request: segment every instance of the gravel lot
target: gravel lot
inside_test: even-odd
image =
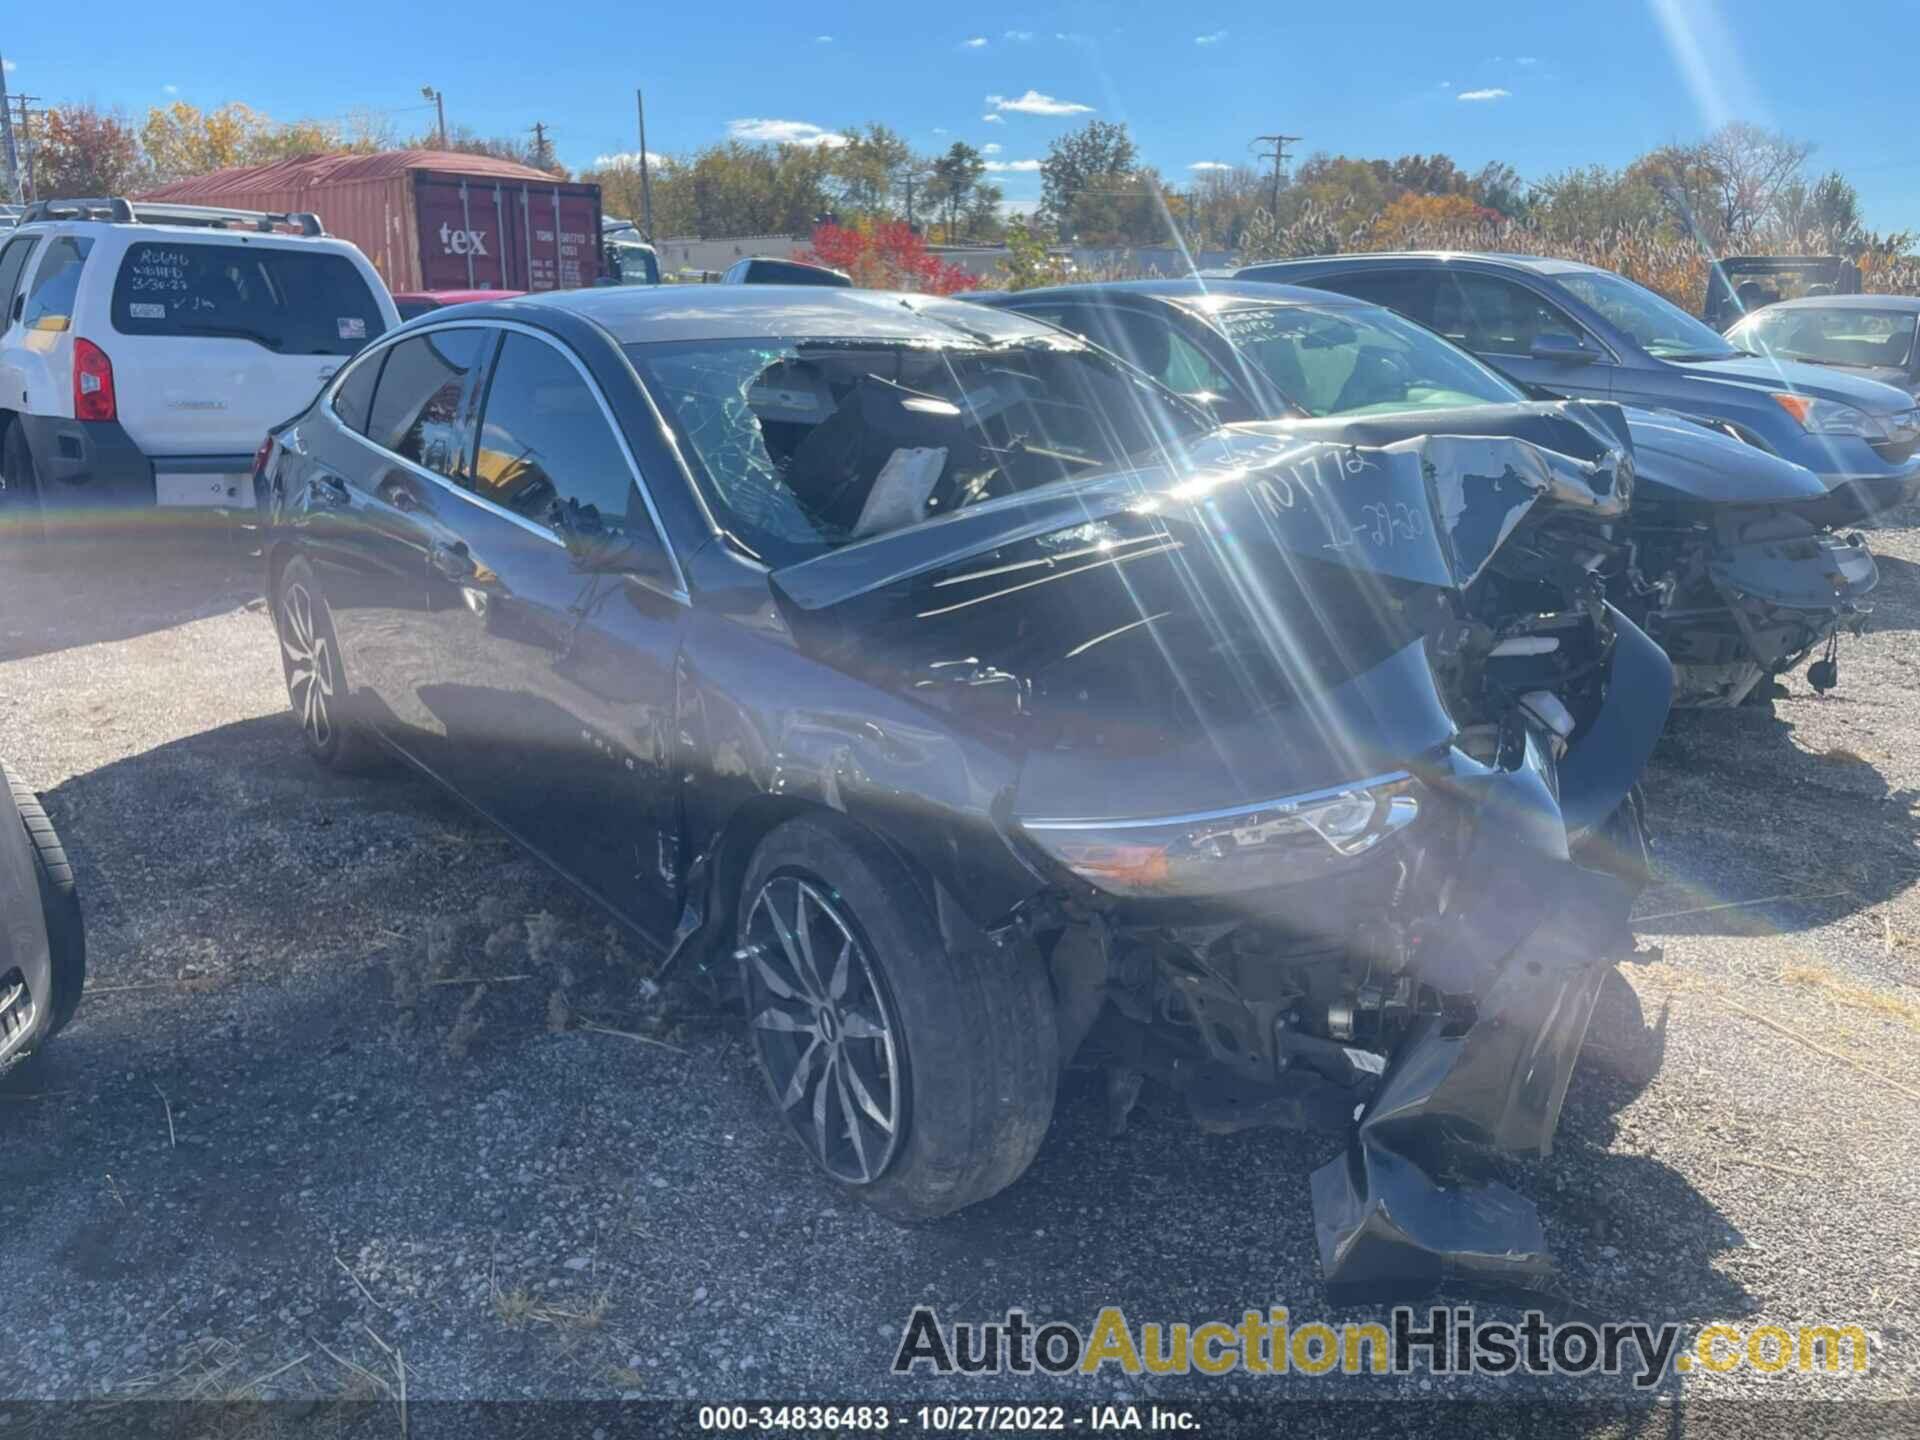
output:
[[[1305,1177],[1337,1144],[1273,1132],[1209,1139],[1151,1093],[1125,1136],[1108,1139],[1098,1076],[1068,1076],[1052,1135],[1030,1175],[994,1201],[940,1224],[906,1230],[872,1216],[817,1179],[773,1119],[740,1038],[691,995],[661,994],[597,914],[452,802],[407,773],[354,781],[326,777],[300,755],[252,565],[238,544],[166,540],[136,559],[97,552],[50,579],[0,575],[0,755],[41,791],[81,870],[93,969],[78,1021],[41,1056],[0,1081],[0,1228],[6,1259],[0,1398],[391,1394],[401,1355],[412,1397],[1113,1397],[1117,1383],[899,1380],[887,1368],[909,1309],[930,1301],[948,1318],[997,1319],[1009,1306],[1082,1324],[1113,1302],[1137,1319],[1230,1316],[1271,1302],[1322,1315]],[[1571,1305],[1605,1318],[1861,1323],[1875,1343],[1869,1374],[1670,1376],[1667,1394],[1899,1398],[1920,1395],[1920,851],[1920,514],[1873,536],[1882,571],[1876,632],[1844,649],[1838,694],[1817,700],[1797,677],[1776,706],[1678,720],[1648,781],[1664,877],[1643,902],[1642,940],[1665,951],[1605,998],[1550,1161],[1514,1167],[1516,1183],[1541,1202]],[[1132,1398],[1242,1392],[1303,1397],[1618,1395],[1623,1382],[1294,1376],[1251,1381],[1153,1380]],[[1635,1005],[1664,1026],[1664,1064],[1644,1088],[1629,1082]]]

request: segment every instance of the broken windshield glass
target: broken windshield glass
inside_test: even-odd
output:
[[[956,511],[978,501],[1114,468],[1211,427],[1203,414],[1097,351],[1062,344],[962,347],[882,344],[858,339],[799,342],[766,339],[629,346],[627,352],[681,441],[697,485],[719,524],[757,554],[777,564]]]

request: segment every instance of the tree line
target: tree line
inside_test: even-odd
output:
[[[957,140],[942,150],[918,152],[897,130],[877,122],[794,141],[734,139],[649,160],[653,229],[656,236],[810,235],[825,224],[847,232],[901,224],[926,242],[1010,242],[1016,255],[1014,281],[1049,279],[1049,247],[1185,246],[1194,251],[1230,251],[1245,259],[1418,245],[1527,250],[1605,263],[1676,297],[1691,292],[1706,255],[1739,252],[1848,253],[1891,284],[1920,269],[1905,259],[1916,237],[1868,230],[1855,187],[1840,169],[1814,170],[1811,144],[1750,124],[1732,123],[1693,143],[1664,145],[1620,166],[1578,165],[1530,180],[1499,160],[1469,171],[1442,153],[1373,158],[1318,152],[1280,177],[1245,166],[1206,165],[1172,180],[1144,162],[1126,124],[1094,119],[1057,136],[1037,165],[1042,194],[1032,215],[1009,217],[988,150]],[[178,102],[149,110],[141,121],[89,105],[59,105],[37,113],[26,141],[39,196],[131,193],[184,176],[315,152],[440,147],[438,133],[406,135],[375,111],[331,121],[282,122],[237,101],[209,110]],[[485,136],[461,126],[450,131],[444,148],[519,161],[567,177],[539,136]],[[609,157],[576,177],[602,185],[606,213],[639,219],[644,208],[637,157]]]

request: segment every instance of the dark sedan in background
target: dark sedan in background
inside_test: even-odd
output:
[[[1527,255],[1409,253],[1344,255],[1257,265],[1237,271],[1238,278],[1327,289],[1395,309],[1438,332],[1525,385],[1565,396],[1604,399],[1699,420],[1815,473],[1829,495],[1803,509],[1814,518],[1839,525],[1911,499],[1920,489],[1920,411],[1906,392],[1826,368],[1749,353],[1651,291],[1617,274],[1570,261]]]
[[[277,641],[307,751],[342,769],[379,744],[434,775],[606,906],[662,959],[732,978],[773,1104],[822,1171],[886,1214],[933,1217],[988,1197],[1020,1176],[1048,1130],[1059,1067],[1078,1052],[1177,1085],[1203,1123],[1322,1126],[1350,1140],[1311,1185],[1326,1276],[1336,1294],[1419,1293],[1456,1280],[1537,1282],[1547,1257],[1536,1212],[1480,1162],[1483,1148],[1546,1152],[1600,983],[1631,942],[1629,883],[1573,862],[1569,846],[1609,833],[1664,723],[1673,677],[1664,655],[1613,606],[1514,607],[1492,627],[1463,624],[1463,594],[1483,572],[1530,560],[1564,512],[1624,511],[1631,471],[1607,432],[1562,418],[1555,441],[1400,434],[1370,447],[1232,430],[1101,350],[1036,321],[947,300],[850,290],[747,286],[566,292],[418,320],[371,345],[265,447],[256,475]],[[1604,691],[1577,737],[1562,690]]]
[[[1696,706],[1738,705],[1769,676],[1788,672],[1840,630],[1863,626],[1878,568],[1860,538],[1822,533],[1797,510],[1825,490],[1806,469],[1669,414],[1583,402],[1587,417],[1622,429],[1631,444],[1636,484],[1631,515],[1567,523],[1585,532],[1545,551],[1564,566],[1540,571],[1567,603],[1594,582],[1665,647],[1678,672],[1678,704]],[[1392,311],[1335,293],[1247,281],[1167,280],[1055,287],[984,297],[982,303],[1046,320],[1103,345],[1230,423],[1267,420],[1302,438],[1376,444],[1387,430],[1526,434],[1561,405],[1536,402],[1474,357]],[[1837,660],[1828,659],[1809,674],[1822,690],[1837,682]]]

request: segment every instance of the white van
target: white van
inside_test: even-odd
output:
[[[48,201],[31,206],[0,243],[0,535],[36,539],[105,507],[250,508],[252,459],[270,427],[302,409],[348,358],[400,320],[383,282],[358,247],[326,235],[317,217],[130,202],[114,198]]]

